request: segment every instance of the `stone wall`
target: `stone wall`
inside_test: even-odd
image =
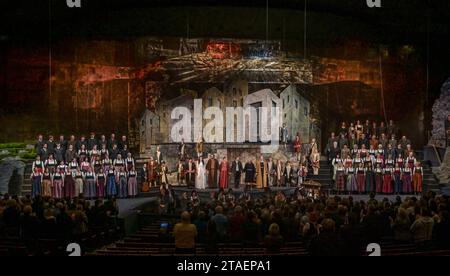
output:
[[[23,182],[24,178],[25,167],[25,163],[21,161],[14,158],[6,158],[0,162],[0,194],[8,193],[14,195],[20,195]]]
[[[441,147],[445,147],[445,121],[450,113],[450,77],[442,86],[440,98],[436,100],[432,110],[433,114],[432,121],[433,130],[432,131],[432,136],[429,142],[430,145],[435,145]]]
[[[450,146],[447,150],[443,160],[442,164],[438,173],[437,174],[438,180],[439,178],[440,183],[445,184],[450,184]]]

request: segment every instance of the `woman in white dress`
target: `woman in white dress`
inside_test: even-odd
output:
[[[196,189],[198,189],[202,190],[206,189],[206,181],[205,172],[206,172],[205,168],[205,164],[202,157],[200,157],[196,165],[197,173],[196,171],[195,185]]]

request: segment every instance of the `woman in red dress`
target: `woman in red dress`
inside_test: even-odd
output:
[[[220,163],[219,168],[219,187],[225,189],[229,188],[228,187],[228,163],[226,157],[224,157],[222,162]]]
[[[357,184],[358,192],[360,193],[364,193],[365,191],[365,172],[364,163],[360,163],[358,168],[357,169],[356,174],[357,172]]]
[[[383,187],[382,192],[385,194],[391,194],[393,193],[392,178],[392,168],[391,168],[388,167],[383,170]]]
[[[301,159],[301,140],[298,134],[297,135],[294,142],[294,151],[296,155],[297,161],[300,161]]]
[[[416,194],[422,193],[423,179],[423,169],[420,162],[419,161],[415,167],[414,167],[413,186],[413,192]]]

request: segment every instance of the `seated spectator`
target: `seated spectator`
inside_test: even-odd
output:
[[[403,242],[410,241],[412,237],[410,230],[411,224],[410,220],[406,211],[404,208],[400,207],[397,211],[397,215],[395,219],[391,221],[391,226],[394,233],[395,240]]]
[[[243,235],[243,226],[245,222],[245,218],[242,213],[242,207],[240,206],[236,206],[234,210],[234,214],[230,217],[229,221],[230,227],[230,237],[232,241],[242,241]]]
[[[331,219],[324,219],[322,223],[322,227],[320,233],[317,237],[313,238],[311,242],[309,247],[309,251],[310,255],[315,256],[339,256],[341,251],[340,241],[339,243],[338,237],[335,232],[335,222]]]
[[[439,219],[434,228],[435,228],[435,237],[437,245],[442,248],[450,248],[450,219],[449,212],[446,210],[441,210],[439,213]]]
[[[175,240],[176,253],[183,254],[191,254],[195,253],[195,239],[197,236],[197,230],[195,225],[190,223],[190,214],[187,212],[183,212],[181,215],[181,223],[176,224],[173,232]]]
[[[283,238],[280,234],[280,229],[278,225],[274,223],[275,224],[271,224],[269,228],[269,232],[266,236],[264,240],[265,247],[268,253],[279,253],[281,248],[283,245]]]
[[[216,214],[210,219],[214,222],[218,236],[219,240],[224,240],[228,232],[228,226],[229,226],[227,217],[223,214],[223,208],[222,206],[218,206],[214,209]]]
[[[416,215],[416,219],[410,228],[411,232],[412,232],[414,241],[419,248],[423,248],[428,246],[432,239],[433,228],[434,226],[434,222],[428,209],[422,208],[419,214]]]

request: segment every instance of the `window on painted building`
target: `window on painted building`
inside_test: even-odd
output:
[[[287,114],[284,114],[284,118],[287,118]]]
[[[151,118],[150,120],[150,125],[154,124],[153,123],[153,120]]]
[[[210,108],[213,104],[212,98],[208,98],[208,105]]]
[[[243,98],[241,98],[241,106],[245,105],[244,104]]]
[[[236,96],[237,92],[236,94],[236,88],[233,88],[233,96]]]
[[[272,107],[275,108],[276,108],[277,105],[275,101],[272,101]]]
[[[218,100],[219,106],[219,108],[222,108],[222,104],[221,100]]]
[[[289,105],[290,100],[290,96],[288,95],[287,102]]]
[[[284,98],[282,104],[283,108],[285,108],[285,101]]]
[[[295,100],[295,108],[298,109],[298,102],[299,101]]]
[[[304,115],[307,116],[308,116],[308,109],[306,106],[304,110]]]
[[[235,107],[236,109],[237,105],[237,101],[234,100],[233,103],[233,107]]]

